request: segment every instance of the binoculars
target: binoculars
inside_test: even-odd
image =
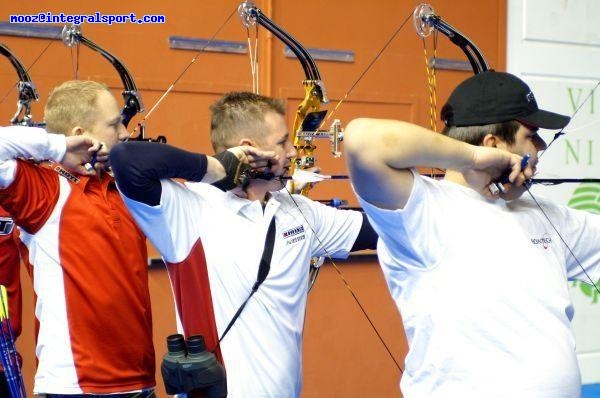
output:
[[[161,366],[161,371],[167,394],[198,393],[207,398],[223,398],[227,396],[227,389],[225,369],[213,353],[207,351],[203,336],[199,335],[190,336],[186,341],[181,333],[167,336],[167,344],[168,352],[164,355]]]

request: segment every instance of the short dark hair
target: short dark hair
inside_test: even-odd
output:
[[[483,143],[483,139],[487,134],[491,134],[503,140],[509,145],[515,144],[515,136],[520,126],[519,122],[513,120],[513,121],[483,125],[467,126],[447,126],[443,129],[442,134],[470,144],[479,146]]]
[[[260,144],[264,143],[264,135],[265,131],[264,126],[266,113],[273,112],[285,116],[285,107],[283,101],[256,94],[249,92],[231,92],[226,94],[218,101],[210,106],[211,114],[211,143],[216,153],[238,145],[240,138],[251,138],[255,140]]]

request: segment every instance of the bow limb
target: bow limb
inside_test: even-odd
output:
[[[17,73],[19,80],[17,84],[18,92],[17,110],[13,117],[11,118],[10,123],[16,125],[23,125],[30,126],[34,124],[31,115],[31,101],[39,101],[39,95],[35,86],[31,79],[27,70],[14,53],[7,47],[4,44],[0,43],[0,54],[6,57],[10,61]]]
[[[424,38],[428,37],[433,30],[440,32],[446,36],[451,42],[459,47],[463,51],[470,63],[474,73],[477,74],[489,70],[488,64],[483,55],[476,45],[467,37],[445,21],[439,16],[435,14],[433,8],[428,4],[423,4],[418,5],[413,14],[413,22],[418,35]]]
[[[141,95],[131,74],[123,62],[122,62],[115,56],[94,42],[83,35],[79,27],[71,24],[64,27],[62,33],[62,39],[64,44],[71,47],[81,44],[100,54],[111,63],[119,75],[124,87],[122,94],[124,101],[124,105],[121,112],[123,125],[127,127],[132,118],[137,114],[144,112],[144,107]],[[166,142],[166,137],[160,136],[156,139],[146,138],[144,132],[144,126],[139,123],[139,135],[133,140],[146,140],[151,141]]]

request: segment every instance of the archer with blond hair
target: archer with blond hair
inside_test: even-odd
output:
[[[112,176],[104,171],[108,161],[108,152],[112,146],[128,137],[117,101],[104,85],[89,81],[69,81],[55,88],[50,95],[44,112],[49,133],[40,128],[18,127],[0,127],[0,203],[11,215],[20,229],[20,239],[26,245],[33,271],[34,287],[36,294],[36,315],[39,321],[36,350],[39,363],[35,379],[34,394],[45,394],[46,398],[92,396],[147,397],[153,396],[155,365],[152,337],[152,321],[146,268],[147,260],[145,238],[127,211],[117,190]],[[30,158],[40,161],[50,160],[54,163],[36,163],[25,160]]]
[[[377,237],[360,212],[331,208],[302,196],[283,191],[282,181],[297,153],[290,140],[283,105],[278,100],[247,92],[234,92],[226,94],[212,106],[211,136],[216,154],[210,156],[152,143],[132,142],[117,145],[111,152],[115,176],[126,203],[136,220],[159,251],[167,265],[176,302],[179,330],[187,336],[201,334],[205,336],[207,349],[217,352],[227,371],[228,398],[257,397],[268,398],[299,397],[302,383],[302,334],[307,296],[310,258],[317,256],[346,257],[351,251],[374,247]],[[170,178],[183,178],[190,181],[184,185]]]

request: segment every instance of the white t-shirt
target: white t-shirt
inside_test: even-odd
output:
[[[361,199],[361,203],[379,236],[378,256],[391,293],[402,315],[409,345],[401,387],[405,398],[422,397],[486,397],[571,398],[580,396],[581,383],[570,322],[573,314],[567,279],[589,281],[558,235],[534,202],[523,197],[514,201],[488,201],[472,189],[449,182],[432,180],[414,173],[414,187],[405,209],[392,211],[378,208]],[[600,217],[540,200],[545,212],[595,282],[600,276]]]
[[[276,234],[269,274],[220,344],[227,373],[229,398],[299,397],[301,386],[301,342],[307,294],[307,287],[310,258],[328,255],[338,258],[346,257],[358,235],[362,222],[362,216],[359,212],[337,210],[297,195],[293,196],[298,208],[287,193],[277,192],[273,193],[264,210],[259,202],[239,198],[229,192],[225,193],[210,185],[201,183],[180,184],[170,180],[162,180],[161,204],[153,207],[125,198],[126,203],[136,220],[167,263],[176,299],[179,325],[187,334],[193,333],[195,318],[206,316],[194,312],[195,301],[200,296],[202,287],[189,281],[189,277],[178,275],[193,267],[207,270],[216,328],[220,337],[240,306],[247,297],[255,281],[268,227],[273,216],[276,221]]]

